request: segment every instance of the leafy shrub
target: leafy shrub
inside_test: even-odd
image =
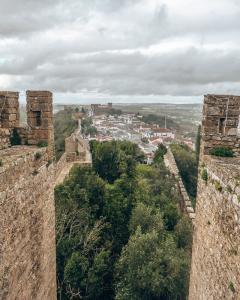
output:
[[[37,144],[37,146],[41,148],[42,147],[47,147],[48,146],[48,142],[44,140],[40,140]]]
[[[164,156],[167,152],[167,149],[165,145],[161,143],[161,144],[158,145],[158,149],[156,150],[154,155],[154,159],[153,159],[155,163],[160,162],[163,160]]]
[[[17,145],[21,145],[21,138],[16,128],[13,129],[10,139],[10,142],[12,146]]]
[[[201,174],[201,178],[206,182],[208,181],[208,174],[206,169],[203,169]]]
[[[146,144],[150,143],[149,142],[149,141],[146,137],[142,137],[144,138],[141,138],[141,141]]]
[[[52,159],[49,159],[46,166],[47,166],[47,167],[51,165],[53,161]]]
[[[42,156],[42,153],[40,152],[36,152],[34,158],[35,156],[35,160],[39,160]]]
[[[215,185],[216,190],[220,191],[221,192],[222,191],[222,187],[219,181],[215,181],[214,185]]]
[[[230,282],[229,284],[229,288],[234,294],[236,290],[235,289],[233,282]]]
[[[209,153],[212,155],[216,156],[225,157],[233,157],[234,155],[233,156],[233,151],[231,149],[224,147],[216,147],[212,149],[211,149]]]
[[[238,253],[237,249],[230,249],[229,252],[230,255],[237,255]]]

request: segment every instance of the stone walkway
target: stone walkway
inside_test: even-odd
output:
[[[80,162],[82,161],[77,162],[75,161],[76,162],[72,162],[66,163],[66,164],[63,169],[62,169],[55,182],[55,186],[60,184],[63,183],[64,179],[68,176],[71,170],[74,165],[91,165],[91,161],[84,161]]]
[[[74,165],[75,163],[73,162],[69,162],[71,163],[67,163],[61,171],[57,178],[55,182],[55,186],[60,184],[63,183],[64,180],[68,175],[70,171]]]

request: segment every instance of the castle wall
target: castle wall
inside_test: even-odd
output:
[[[91,104],[91,109],[94,114],[97,115],[105,114],[109,112],[112,108],[112,103],[107,103],[106,105],[98,104]]]
[[[195,213],[190,199],[184,185],[178,168],[173,154],[170,148],[169,147],[166,154],[164,157],[164,161],[166,166],[175,177],[177,181],[178,187],[181,197],[180,207],[181,211],[186,213],[192,221],[193,223],[195,218]]]
[[[8,148],[10,143],[10,130],[5,128],[0,128],[0,150],[3,149]]]
[[[53,164],[48,166],[47,159],[46,148],[25,147],[21,146],[0,151],[0,153],[3,164],[0,168],[0,267],[0,299],[5,299],[9,300],[16,299],[56,299],[56,277],[55,244],[55,220],[54,197],[53,192],[55,177],[55,172]]]
[[[28,300],[43,299],[52,300],[56,299],[56,260],[55,227],[54,188],[56,184],[62,182],[69,172],[74,162],[68,164],[66,152],[56,164],[54,160],[54,133],[53,124],[52,93],[47,91],[27,91],[27,117],[28,127],[19,127],[18,93],[12,92],[0,92],[0,299],[7,300],[19,299]],[[10,147],[10,138],[14,128],[21,138],[21,146]],[[41,148],[35,146],[41,141],[47,142],[47,147]],[[79,145],[75,144],[76,151]]]
[[[193,244],[192,261],[190,281],[190,289],[189,300],[240,299],[240,196],[240,159],[232,158],[219,158],[208,156],[203,156],[202,160],[198,184],[198,191],[196,209],[195,229],[193,236]],[[206,182],[206,173],[208,179]]]

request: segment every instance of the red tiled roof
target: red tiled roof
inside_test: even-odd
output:
[[[161,133],[172,132],[172,130],[165,128],[153,128],[153,130],[152,128],[153,132],[157,133]]]

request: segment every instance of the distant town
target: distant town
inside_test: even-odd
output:
[[[105,141],[118,140],[127,140],[136,143],[144,153],[146,158],[146,163],[151,164],[153,159],[154,154],[157,149],[159,144],[163,143],[167,146],[174,142],[180,142],[186,144],[190,149],[195,150],[195,144],[193,140],[180,135],[176,131],[176,129],[170,127],[166,117],[164,117],[164,127],[153,123],[149,124],[143,121],[143,115],[131,112],[132,113],[123,112],[119,109],[115,109],[111,103],[103,105],[101,104],[92,104],[87,108],[82,108],[85,116],[91,120],[91,126],[94,130],[85,132],[85,138],[89,140]],[[75,111],[79,111],[78,107]],[[69,106],[65,106],[66,109]]]

